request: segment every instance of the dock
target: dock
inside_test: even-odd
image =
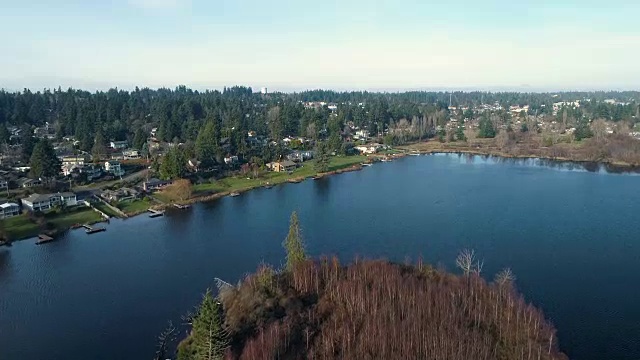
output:
[[[180,204],[174,203],[173,206],[179,209],[189,209],[191,206],[188,204]]]
[[[38,236],[38,240],[36,241],[36,245],[38,245],[54,241],[54,238],[51,237],[45,234],[39,234]]]
[[[106,231],[106,228],[102,227],[92,227],[89,225],[85,224],[81,226],[86,229],[86,233],[89,234],[93,234],[99,232]]]
[[[164,211],[156,210],[152,209],[148,209],[148,212],[152,213],[148,216],[151,218],[159,217],[164,215]]]

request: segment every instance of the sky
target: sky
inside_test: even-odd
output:
[[[507,90],[530,91],[585,90],[638,90],[640,83],[640,0],[536,0],[451,0],[445,1],[415,0],[116,0],[0,0],[0,89],[76,87],[92,90],[112,88],[188,86],[197,89],[219,89],[225,86],[241,85],[287,92],[314,89],[395,91],[410,90]]]

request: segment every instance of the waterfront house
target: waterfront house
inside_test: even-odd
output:
[[[354,148],[363,154],[374,154],[378,152],[382,147],[380,144],[377,144],[373,143],[375,144],[371,144],[359,145]]]
[[[116,190],[104,190],[100,195],[104,200],[108,201],[112,201],[116,202],[134,200],[139,198],[140,193],[134,189],[128,188],[123,188]]]
[[[110,144],[110,148],[114,149],[115,150],[122,150],[127,148],[128,147],[128,143],[125,139],[125,141],[111,141]]]
[[[20,209],[19,205],[15,203],[8,202],[6,203],[0,204],[0,219],[10,218],[11,217],[16,216],[20,214]]]
[[[167,186],[172,184],[172,181],[168,180],[169,181],[161,180],[154,178],[150,179],[150,180],[143,182],[143,190],[147,192],[158,190],[160,190],[166,187]]]
[[[77,199],[76,194],[69,192],[63,192],[65,193],[47,194],[33,194],[28,197],[21,200],[24,207],[33,212],[40,211],[45,211],[59,205],[73,206],[77,205]]]
[[[289,160],[285,160],[283,161],[268,163],[267,166],[268,168],[275,172],[289,172],[295,170],[296,166],[297,165],[293,162]]]
[[[119,161],[112,160],[110,161],[106,161],[104,167],[106,172],[113,174],[115,176],[121,176],[125,173],[121,167],[121,165]]]

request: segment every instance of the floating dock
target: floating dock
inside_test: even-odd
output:
[[[45,234],[39,234],[38,236],[38,240],[36,241],[36,245],[38,245],[54,241],[54,238],[51,237]]]
[[[151,218],[159,217],[164,215],[164,211],[161,211],[152,209],[148,209],[148,212],[152,213],[148,216]]]
[[[189,209],[191,206],[188,204],[179,204],[175,203],[174,205],[173,203],[173,206],[179,209]]]
[[[93,234],[99,232],[106,231],[106,228],[102,227],[92,227],[86,224],[81,226],[86,229],[86,233],[89,234]]]

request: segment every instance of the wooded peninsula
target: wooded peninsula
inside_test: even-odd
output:
[[[500,271],[490,283],[482,278],[482,263],[473,251],[463,250],[455,261],[462,275],[455,275],[422,263],[393,264],[387,261],[355,259],[351,264],[341,264],[336,257],[307,258],[297,216],[293,212],[288,235],[283,244],[287,253],[286,265],[280,270],[264,265],[235,286],[220,281],[217,294],[207,291],[193,313],[186,317],[190,330],[186,339],[181,339],[177,349],[177,360],[248,359],[479,359],[567,359],[559,350],[554,328],[536,308],[527,303],[515,289],[515,277],[509,268]],[[160,360],[170,356],[177,336],[176,327],[170,326],[160,337],[156,359]]]

